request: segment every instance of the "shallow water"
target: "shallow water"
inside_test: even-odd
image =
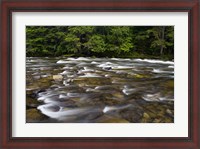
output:
[[[26,63],[26,85],[27,99],[26,103],[27,109],[27,122],[51,122],[84,123],[172,123],[174,120],[174,62],[168,61],[141,59],[129,59],[107,58],[63,58],[59,57],[53,58],[28,57]]]

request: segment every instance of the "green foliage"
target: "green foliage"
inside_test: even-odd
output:
[[[93,52],[97,53],[101,53],[106,51],[106,45],[104,39],[106,37],[104,37],[100,35],[93,35],[88,41],[88,42],[84,44],[87,49]]]
[[[118,27],[120,26],[112,26],[114,27],[109,27],[109,31],[107,36],[108,46],[107,48],[110,50],[114,51],[115,53],[120,54],[124,52],[128,52],[133,48],[133,44],[131,42],[131,36],[130,27],[122,26]]]
[[[27,56],[53,56],[68,55],[79,56],[112,57],[134,57],[147,55],[158,56],[161,54],[171,58],[173,58],[174,48],[174,27],[172,26],[113,26],[26,26],[26,52]]]
[[[174,39],[173,35],[174,37],[173,27],[169,26],[171,27],[161,26],[158,26],[154,27],[150,28],[152,29],[147,30],[147,33],[151,39],[153,39],[151,43],[150,48],[155,49],[160,49],[160,53],[161,55],[163,51],[161,50],[168,48],[166,47],[170,47],[174,46],[174,42],[173,37]]]

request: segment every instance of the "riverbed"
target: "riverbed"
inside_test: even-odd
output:
[[[145,59],[131,59],[109,58],[86,58],[84,57],[74,58],[54,57],[56,58],[42,57],[26,57],[26,122],[35,123],[174,123],[174,61],[168,61]]]

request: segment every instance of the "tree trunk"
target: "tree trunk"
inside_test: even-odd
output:
[[[163,26],[162,29],[162,35],[161,40],[164,41],[164,37],[165,33],[164,35],[165,31],[165,26]],[[160,55],[164,54],[163,53],[163,51],[164,47],[162,43],[160,51]]]

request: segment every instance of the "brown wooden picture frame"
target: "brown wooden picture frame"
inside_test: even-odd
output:
[[[198,0],[115,0],[117,1],[109,0],[53,0],[3,0],[1,3],[1,42],[0,81],[1,86],[0,93],[0,148],[4,149],[41,148],[51,148],[49,149],[66,148],[72,149],[75,148],[89,148],[93,149],[96,148],[101,149],[105,148],[140,149],[146,148],[151,149],[200,149],[200,118],[199,79],[199,64],[200,54],[199,50],[200,20],[200,1]],[[162,138],[158,137],[154,138],[136,137],[114,137],[116,138],[108,137],[96,137],[84,138],[80,137],[76,138],[64,137],[60,138],[36,137],[12,137],[12,74],[12,49],[12,12],[16,12],[21,12],[94,12],[188,12],[189,16],[188,25],[189,23],[189,38],[188,36],[189,42],[189,55],[188,59],[189,63],[189,79],[189,90],[188,91],[189,95],[188,99],[189,103],[188,107],[189,109],[188,114],[189,116],[188,127],[189,137],[176,137]]]

